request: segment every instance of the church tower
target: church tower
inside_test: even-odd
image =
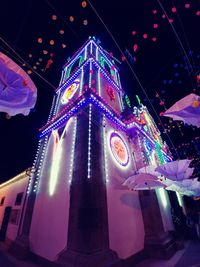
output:
[[[47,123],[40,130],[40,137],[38,149],[33,166],[33,173],[29,182],[27,193],[27,203],[23,223],[20,230],[19,237],[28,237],[29,249],[35,254],[42,258],[62,266],[77,267],[107,267],[121,259],[125,260],[139,253],[144,250],[146,242],[151,245],[149,238],[152,229],[148,229],[148,237],[145,233],[146,227],[147,214],[143,212],[148,201],[148,196],[144,196],[147,201],[141,205],[141,197],[137,191],[133,192],[122,186],[125,179],[137,172],[139,168],[149,164],[157,165],[170,160],[167,149],[153,120],[145,106],[139,103],[139,107],[132,109],[128,107],[130,103],[121,85],[118,68],[113,59],[99,44],[93,37],[86,42],[64,66],[59,86],[54,97]],[[170,214],[170,206],[168,197],[164,189],[162,197],[159,192],[153,192],[154,196],[152,201],[158,203],[153,206],[158,209],[154,226],[159,225],[159,233],[162,237],[162,242],[169,240],[168,231],[173,229]],[[154,231],[154,241],[161,242]],[[154,210],[148,210],[148,214],[153,214]],[[165,200],[165,207],[162,201],[163,196]],[[125,112],[129,108],[129,113]]]

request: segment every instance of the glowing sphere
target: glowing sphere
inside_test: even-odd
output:
[[[38,43],[42,43],[43,41],[41,37],[39,38],[38,39]]]
[[[125,143],[121,137],[117,133],[113,132],[110,136],[110,147],[113,155],[115,159],[120,165],[125,166],[127,165],[129,161],[129,157],[128,150],[125,144]]]
[[[64,30],[60,29],[62,30],[59,30],[59,32],[62,36],[64,34]]]
[[[74,17],[72,16],[69,17],[70,22],[74,22]]]
[[[199,107],[199,102],[200,101],[196,100],[192,103],[192,107],[196,107],[195,108]]]
[[[82,4],[83,9],[84,8],[87,6],[87,2],[86,1],[82,1],[81,6]]]
[[[50,45],[54,45],[55,41],[54,43],[54,40],[50,40],[49,44],[50,42]]]
[[[52,15],[52,20],[57,20],[57,16],[56,15]]]

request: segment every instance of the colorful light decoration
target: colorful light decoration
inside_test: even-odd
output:
[[[61,103],[64,104],[68,103],[71,98],[73,98],[73,97],[77,91],[79,87],[80,83],[80,80],[78,79],[76,79],[71,85],[67,87],[67,88],[63,94],[61,98]]]
[[[128,150],[124,141],[120,136],[120,135],[115,132],[112,132],[110,136],[110,147],[113,155],[117,163],[118,163],[123,166],[126,166],[128,164],[129,160],[129,155]]]
[[[72,147],[71,154],[70,163],[69,178],[69,182],[70,184],[72,180],[73,168],[74,161],[75,151],[75,142],[76,138],[77,126],[77,118],[75,118],[74,125],[73,134]]]
[[[91,177],[91,129],[92,113],[92,106],[93,105],[89,104],[89,119],[88,134],[88,171],[87,178],[90,179]]]

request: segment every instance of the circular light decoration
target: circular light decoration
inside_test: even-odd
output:
[[[76,79],[71,85],[67,87],[67,88],[63,94],[61,99],[61,103],[64,104],[68,103],[70,99],[74,96],[77,91],[79,87],[80,81],[79,79]]]
[[[125,143],[122,138],[118,134],[113,132],[110,136],[110,147],[113,155],[115,159],[120,165],[125,166],[127,165],[129,161],[129,157],[128,150],[125,144]]]

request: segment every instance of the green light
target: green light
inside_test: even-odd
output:
[[[129,98],[127,94],[125,97],[125,99],[127,106],[131,108],[131,103]]]
[[[136,95],[136,99],[137,99],[139,105],[141,105],[141,101],[138,95]]]

